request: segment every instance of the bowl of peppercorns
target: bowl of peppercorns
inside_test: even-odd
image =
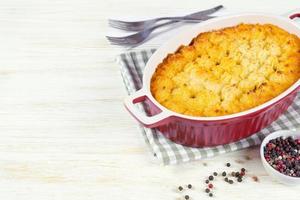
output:
[[[283,183],[291,185],[296,184],[300,184],[300,131],[284,130],[280,130],[282,131],[277,131],[267,136],[263,141],[260,148],[260,153],[262,162],[264,167],[269,174],[270,175],[279,181]]]

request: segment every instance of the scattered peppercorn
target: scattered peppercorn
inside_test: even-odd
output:
[[[229,167],[232,165],[230,163],[226,163],[226,166]]]
[[[208,189],[207,187],[205,190],[206,193],[209,193],[210,191],[209,187]]]
[[[213,188],[213,184],[209,184],[208,186],[211,190]]]
[[[254,182],[259,182],[259,180],[257,176],[253,176],[252,178]]]
[[[213,175],[216,176],[219,174],[216,172],[214,172]]]
[[[238,173],[237,171],[235,174],[235,177],[239,177],[240,175],[239,171]]]
[[[242,182],[242,178],[240,176],[237,180],[238,182]]]
[[[222,173],[222,176],[226,176],[226,172],[224,170]]]
[[[224,177],[224,181],[227,182],[229,182],[227,181],[229,180],[227,176],[225,179]]]
[[[179,191],[182,191],[183,189],[182,185],[181,187],[180,185],[178,188]]]
[[[208,184],[209,182],[209,180],[206,180],[205,183]]]
[[[233,184],[234,183],[233,180],[228,180],[228,181],[229,184]]]
[[[185,198],[187,200],[189,199],[189,195],[185,195],[184,199]]]
[[[189,183],[187,187],[189,188],[187,189],[189,189],[193,188],[192,187],[191,183],[190,185]]]
[[[246,171],[245,168],[241,168],[241,172],[245,172]]]
[[[234,176],[235,176],[235,172],[231,172],[231,175]]]
[[[245,174],[246,173],[242,171],[241,173],[240,171],[240,176],[244,176]]]
[[[245,156],[245,159],[247,160],[251,160],[253,159],[249,156]]]
[[[211,193],[209,193],[209,197],[213,197],[213,194]]]
[[[212,180],[211,181],[215,178],[212,176],[207,177],[210,179],[208,180]]]

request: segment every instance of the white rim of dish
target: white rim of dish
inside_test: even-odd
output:
[[[264,148],[269,141],[276,138],[281,137],[285,138],[291,136],[299,136],[300,138],[300,132],[295,130],[279,130],[281,131],[277,131],[270,134],[266,137],[263,140],[260,147],[260,155],[262,162],[264,162],[266,167],[267,165],[269,169],[278,176],[282,178],[287,178],[292,179],[290,180],[300,181],[300,177],[294,177],[286,175],[278,171],[271,166],[266,160],[264,156]],[[286,133],[286,135],[283,134]]]
[[[169,45],[169,43],[173,41],[176,37],[173,37],[164,44],[152,55],[147,63],[145,68],[145,72],[143,76],[143,82],[145,85],[141,88],[150,100],[160,109],[164,112],[170,116],[168,117],[174,116],[192,120],[209,121],[217,121],[236,118],[255,113],[264,109],[279,101],[287,96],[300,86],[300,79],[291,86],[286,90],[277,96],[263,104],[257,106],[248,110],[228,115],[213,117],[200,117],[190,116],[174,112],[174,111],[170,110],[159,103],[152,95],[150,89],[150,83],[148,83],[151,78],[148,78],[149,70],[149,65],[151,66],[154,59],[157,56],[155,55],[160,53],[159,51]],[[286,16],[281,16],[263,13],[246,13],[242,14],[229,15],[211,19],[201,23],[188,30],[193,30],[205,25],[219,21],[232,18],[237,18],[243,16],[250,16],[248,17],[254,16],[267,17],[277,19],[284,22],[292,25],[296,27],[300,32],[300,27],[297,23],[290,19]],[[188,29],[182,31],[184,34]],[[149,75],[152,77],[153,74]]]

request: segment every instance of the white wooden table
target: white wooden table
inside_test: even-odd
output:
[[[208,173],[224,168],[224,163],[230,161],[236,167],[246,166],[250,175],[256,174],[261,182],[255,182],[248,178],[245,184],[228,185],[221,181],[216,181],[215,199],[299,199],[299,187],[288,187],[275,182],[265,173],[260,162],[257,148],[249,149],[201,161],[175,166],[162,166],[154,162],[134,121],[124,109],[122,101],[126,94],[117,66],[114,61],[116,55],[125,49],[110,46],[104,36],[113,31],[107,27],[106,18],[116,16],[130,16],[145,17],[163,15],[171,15],[190,12],[211,7],[221,3],[231,12],[244,11],[262,11],[280,14],[300,6],[298,0],[275,1],[271,0],[249,1],[232,0],[220,1],[190,0],[180,1],[168,0],[164,1],[156,0],[147,1],[131,0],[4,0],[0,2],[0,199],[7,200],[25,199],[30,200],[55,200],[59,199],[70,200],[104,199],[111,200],[128,199],[132,200],[149,199],[177,200],[182,199],[183,194],[190,194],[193,199],[204,199],[209,197],[203,192],[203,180]],[[177,31],[173,31],[152,40],[137,49],[158,47],[162,42]],[[195,190],[180,194],[176,190],[176,186],[192,183]],[[243,164],[237,164],[248,155],[254,159]],[[204,161],[209,166],[203,167]]]

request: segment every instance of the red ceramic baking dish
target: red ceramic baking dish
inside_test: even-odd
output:
[[[143,77],[143,88],[125,99],[125,105],[128,111],[143,125],[150,128],[157,128],[164,136],[177,143],[188,146],[197,147],[221,145],[236,141],[249,136],[259,131],[263,128],[267,126],[279,117],[290,105],[296,96],[299,89],[300,79],[289,88],[278,96],[263,104],[249,110],[225,116],[209,117],[194,117],[181,114],[169,110],[156,101],[152,95],[150,89],[150,84],[151,78],[156,68],[168,53],[175,52],[178,47],[183,44],[185,45],[190,43],[192,39],[200,33],[236,25],[242,23],[258,23],[263,24],[268,23],[276,25],[297,36],[300,37],[300,26],[291,19],[300,15],[295,13],[289,17],[278,16],[266,14],[249,13],[251,14],[240,14],[215,18],[199,24],[190,29],[179,34],[167,42],[154,53],[146,65]],[[147,103],[150,109],[151,116],[144,115],[134,104],[141,102]]]

